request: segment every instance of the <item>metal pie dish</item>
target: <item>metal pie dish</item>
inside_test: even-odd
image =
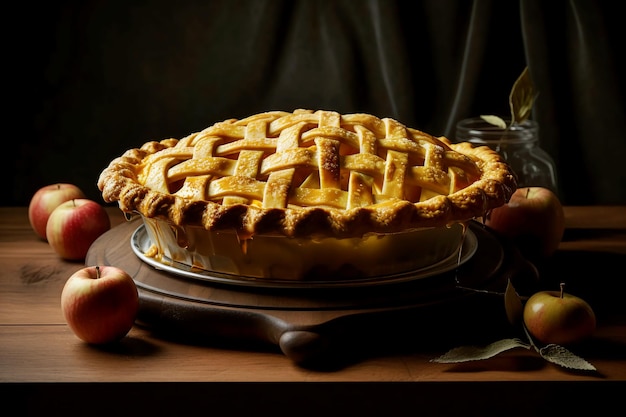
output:
[[[472,257],[478,246],[476,237],[466,224],[459,223],[444,227],[418,229],[392,234],[371,234],[358,238],[339,239],[335,238],[308,239],[271,235],[256,235],[251,239],[243,240],[233,231],[209,231],[197,226],[179,227],[165,220],[142,217],[143,223],[131,236],[131,246],[136,255],[144,262],[156,268],[189,278],[236,285],[295,287],[359,285],[404,281],[428,277],[454,269]]]

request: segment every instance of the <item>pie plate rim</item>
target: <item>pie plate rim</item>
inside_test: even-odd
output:
[[[145,225],[141,224],[132,233],[130,239],[130,245],[133,252],[140,260],[154,268],[182,278],[186,278],[209,283],[222,284],[235,286],[296,289],[301,288],[329,288],[358,287],[395,284],[435,277],[451,271],[461,266],[473,257],[478,247],[478,238],[471,229],[467,226],[460,254],[456,251],[446,258],[434,264],[419,269],[397,274],[346,280],[292,280],[251,277],[204,270],[193,269],[189,266],[175,261],[162,262],[155,258],[146,255],[145,252],[151,244]]]

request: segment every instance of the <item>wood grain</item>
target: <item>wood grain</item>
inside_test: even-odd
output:
[[[626,380],[626,307],[623,302],[626,280],[612,272],[619,266],[623,268],[626,254],[625,207],[565,207],[568,229],[560,250],[552,261],[541,267],[542,283],[548,285],[568,274],[572,290],[589,299],[598,313],[599,327],[593,339],[574,350],[599,368],[596,375],[569,372],[538,359],[531,351],[515,350],[486,361],[449,365],[430,363],[431,359],[460,343],[483,343],[508,334],[508,327],[500,327],[499,300],[493,309],[486,304],[484,314],[488,315],[493,326],[482,332],[483,322],[468,323],[459,315],[460,333],[451,335],[443,325],[426,339],[419,324],[408,328],[393,310],[386,315],[362,314],[355,322],[355,337],[347,333],[348,342],[340,360],[323,369],[296,365],[276,344],[230,343],[218,340],[190,338],[177,339],[169,332],[163,332],[138,324],[118,346],[102,348],[86,345],[74,336],[64,322],[60,310],[60,292],[66,278],[84,264],[60,260],[45,242],[38,240],[29,227],[25,207],[0,207],[0,382],[30,384],[57,382],[279,382],[409,382],[417,384],[412,390],[429,390],[429,383],[461,383],[464,391],[480,395],[475,382],[499,383],[507,381],[516,383],[537,381],[589,383]],[[352,325],[351,315],[329,319],[321,309],[308,319],[313,323],[326,323],[329,332],[341,333]],[[119,226],[125,222],[118,209],[110,208],[112,223]],[[435,328],[441,318],[433,313],[425,321]],[[385,327],[390,323],[402,323],[402,331],[396,326]],[[285,333],[290,338],[308,335]],[[226,330],[229,326],[226,322],[219,324]],[[445,385],[438,385],[445,392]]]

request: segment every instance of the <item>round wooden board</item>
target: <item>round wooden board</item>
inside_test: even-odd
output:
[[[419,343],[435,339],[441,342],[450,339],[450,335],[474,334],[472,327],[494,316],[493,308],[497,308],[495,316],[504,314],[502,298],[492,292],[503,293],[508,278],[520,285],[535,281],[537,277],[534,267],[522,259],[517,251],[481,224],[472,222],[470,226],[479,242],[475,254],[459,268],[442,274],[400,283],[315,288],[311,286],[279,288],[249,285],[231,285],[198,280],[158,269],[142,261],[131,249],[131,236],[142,223],[139,218],[115,227],[100,237],[91,247],[86,258],[86,265],[115,265],[129,272],[137,284],[140,298],[139,322],[168,337],[224,343],[234,343],[240,346],[278,346],[285,355],[300,364],[326,362],[341,355],[355,356],[354,349],[365,344],[371,346]]]

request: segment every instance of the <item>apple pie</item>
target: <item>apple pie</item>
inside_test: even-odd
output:
[[[225,120],[184,138],[151,141],[114,159],[99,177],[98,186],[106,202],[117,202],[123,212],[140,214],[153,243],[153,256],[211,271],[253,277],[286,279],[333,278],[394,274],[437,262],[457,250],[466,223],[507,202],[517,186],[511,169],[496,152],[485,146],[476,147],[469,143],[453,143],[444,137],[435,137],[391,119],[365,114],[342,114],[332,111],[298,109],[293,112],[271,111],[240,119]]]

